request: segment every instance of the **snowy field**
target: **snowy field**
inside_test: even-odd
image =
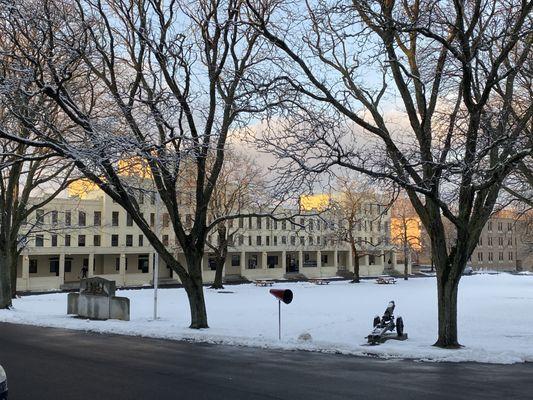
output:
[[[514,276],[509,274],[464,276],[461,281],[459,293],[459,340],[465,347],[459,350],[443,350],[431,346],[437,338],[436,278],[418,278],[407,281],[399,280],[396,285],[378,285],[369,280],[355,285],[342,281],[320,286],[309,283],[277,283],[274,288],[290,288],[294,293],[294,301],[289,305],[282,305],[283,331],[282,340],[278,341],[277,302],[268,292],[268,288],[256,287],[251,284],[225,287],[228,293],[205,289],[210,329],[196,331],[188,329],[189,311],[186,296],[182,289],[159,289],[159,319],[153,322],[153,289],[119,291],[116,295],[129,297],[131,301],[131,321],[89,321],[66,315],[66,294],[55,294],[28,296],[14,301],[14,310],[0,310],[0,321],[91,331],[151,337],[287,349],[299,349],[396,358],[410,358],[435,361],[471,361],[495,363],[533,362],[533,275]],[[382,314],[389,300],[396,301],[396,316],[402,316],[410,339],[402,342],[392,340],[378,346],[367,346],[365,336],[370,332],[373,316]],[[313,339],[303,342],[297,339],[303,333],[309,333]]]

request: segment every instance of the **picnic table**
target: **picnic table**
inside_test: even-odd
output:
[[[382,276],[384,277],[379,277],[376,279],[376,283],[379,284],[394,284],[396,283],[396,279],[392,277],[388,276]]]
[[[254,282],[255,286],[265,287],[273,285],[274,281],[264,280],[257,280],[255,281]]]
[[[308,279],[308,282],[313,283],[317,285],[327,285],[331,282],[330,281],[326,279],[316,278],[311,278],[313,279]]]

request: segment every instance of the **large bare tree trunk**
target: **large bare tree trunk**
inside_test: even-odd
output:
[[[16,298],[16,293],[17,289],[16,285],[17,277],[17,265],[18,257],[19,255],[15,249],[16,245],[12,247],[10,261],[10,266],[11,288],[11,292],[12,298]]]
[[[0,250],[0,309],[10,308],[12,304],[11,273],[11,256],[8,251],[4,248]]]
[[[409,259],[410,257],[408,247],[405,243],[404,245],[404,280],[408,280],[408,273]]]
[[[222,280],[223,280],[223,270],[225,262],[225,257],[221,257],[217,256],[215,262],[216,265],[215,276],[213,283],[210,288],[215,289],[222,289],[224,288]]]
[[[354,259],[353,261],[354,263],[354,277],[351,283],[359,283],[360,281],[360,266],[359,255],[355,245],[354,241],[350,242]]]
[[[461,347],[458,342],[457,321],[457,298],[459,279],[451,280],[441,274],[437,274],[438,304],[438,313],[439,329],[437,342],[433,345],[440,347],[447,348],[457,348]]]
[[[189,301],[191,316],[191,321],[190,328],[197,329],[208,328],[207,317],[203,288],[201,262],[203,255],[203,251],[202,253],[186,256],[187,260],[189,275],[190,276],[181,278]]]
[[[222,282],[223,278],[223,273],[224,265],[226,260],[228,247],[228,243],[226,235],[227,231],[224,224],[220,224],[217,230],[218,232],[218,247],[216,252],[215,261],[216,269],[215,274],[215,278],[211,288],[216,289],[224,289]]]

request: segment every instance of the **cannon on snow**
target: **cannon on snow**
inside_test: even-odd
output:
[[[395,322],[394,311],[395,305],[394,301],[390,301],[382,317],[376,316],[373,321],[373,330],[367,337],[368,343],[374,345],[384,342],[389,339],[402,340],[407,340],[407,335],[404,331],[404,325],[402,317],[397,317]],[[396,329],[396,333],[392,333],[395,331]]]

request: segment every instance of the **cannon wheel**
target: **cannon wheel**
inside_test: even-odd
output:
[[[402,317],[398,317],[396,320],[396,329],[398,337],[403,335],[404,326]]]
[[[375,316],[373,322],[373,327],[375,328],[381,321],[379,316]]]

